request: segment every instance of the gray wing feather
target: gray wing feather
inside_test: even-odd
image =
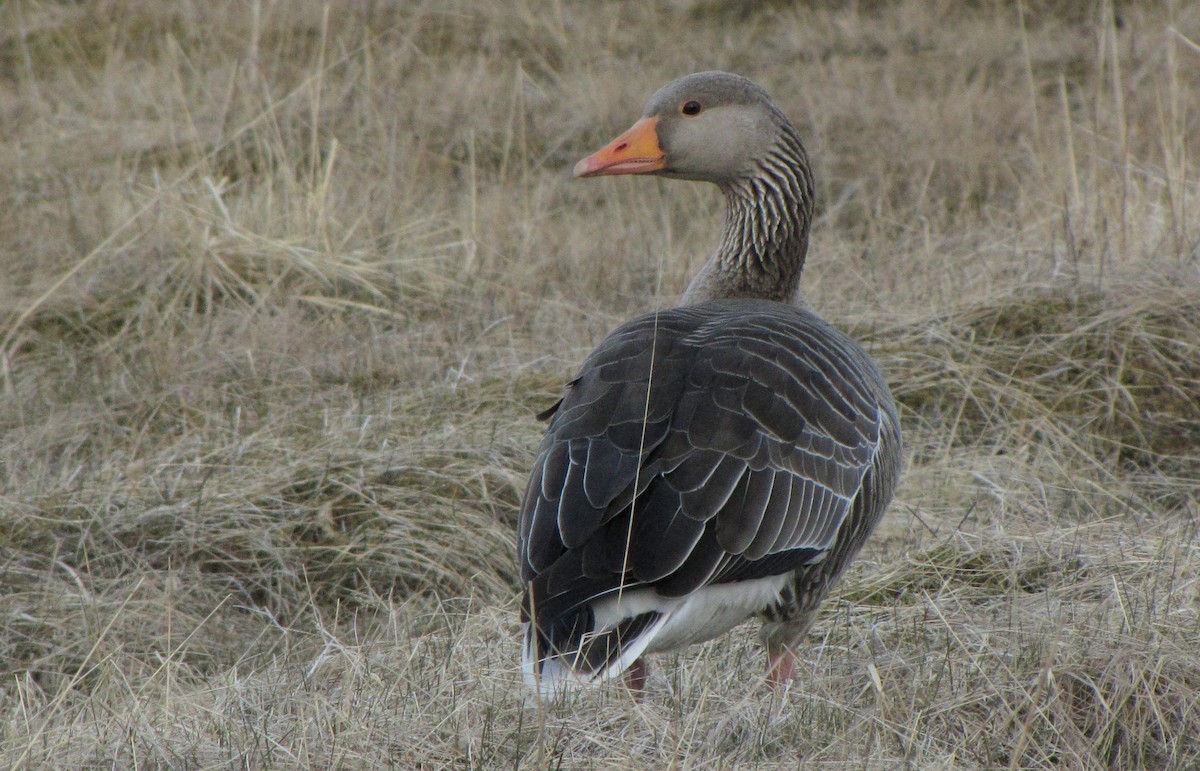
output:
[[[795,569],[786,559],[790,552],[815,561],[837,540],[880,445],[883,420],[895,423],[895,409],[883,379],[856,345],[812,314],[775,303],[719,302],[647,315],[622,326],[597,347],[563,397],[539,450],[520,515],[519,542],[523,579],[528,583],[573,549],[592,593],[618,586],[653,585],[663,594],[683,594],[722,576],[752,577]]]

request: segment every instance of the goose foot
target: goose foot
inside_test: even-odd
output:
[[[625,673],[625,681],[628,688],[632,691],[639,700],[644,696],[646,684],[649,674],[649,669],[643,658],[639,658],[632,663]]]
[[[794,674],[795,662],[794,654],[789,650],[784,650],[783,652],[770,654],[768,658],[768,668],[767,681],[772,691],[779,691],[787,688],[790,684]]]

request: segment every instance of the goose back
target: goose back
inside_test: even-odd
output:
[[[721,300],[642,315],[617,329],[592,353],[554,411],[531,474],[519,520],[520,566],[526,590],[522,611],[534,663],[564,657],[576,677],[605,677],[624,653],[656,649],[651,639],[638,648],[639,638],[660,633],[679,602],[705,588],[768,581],[774,602],[814,606],[881,516],[899,471],[897,411],[881,374],[858,344],[807,310],[766,300]],[[787,617],[796,610],[747,605],[745,609],[667,636],[675,643],[707,640],[760,609]]]

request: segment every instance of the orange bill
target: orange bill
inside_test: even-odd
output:
[[[645,173],[665,168],[665,155],[658,142],[657,127],[658,117],[644,117],[602,149],[578,162],[574,168],[574,177],[583,177]]]

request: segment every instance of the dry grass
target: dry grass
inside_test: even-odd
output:
[[[383,3],[16,0],[0,7],[0,366],[0,765],[25,767],[768,768],[1195,768],[1200,761],[1200,110],[1200,8],[1188,3],[945,2]],[[708,188],[646,180],[568,181],[570,164],[629,124],[652,89],[684,71],[731,68],[763,81],[800,125],[819,170],[820,217],[806,286],[815,304],[877,353],[902,403],[910,459],[890,517],[814,630],[798,682],[782,704],[765,697],[752,629],[663,661],[642,704],[614,685],[541,709],[527,697],[517,667],[513,522],[540,426],[532,419],[606,330],[643,308],[671,303],[713,244],[720,200]]]

